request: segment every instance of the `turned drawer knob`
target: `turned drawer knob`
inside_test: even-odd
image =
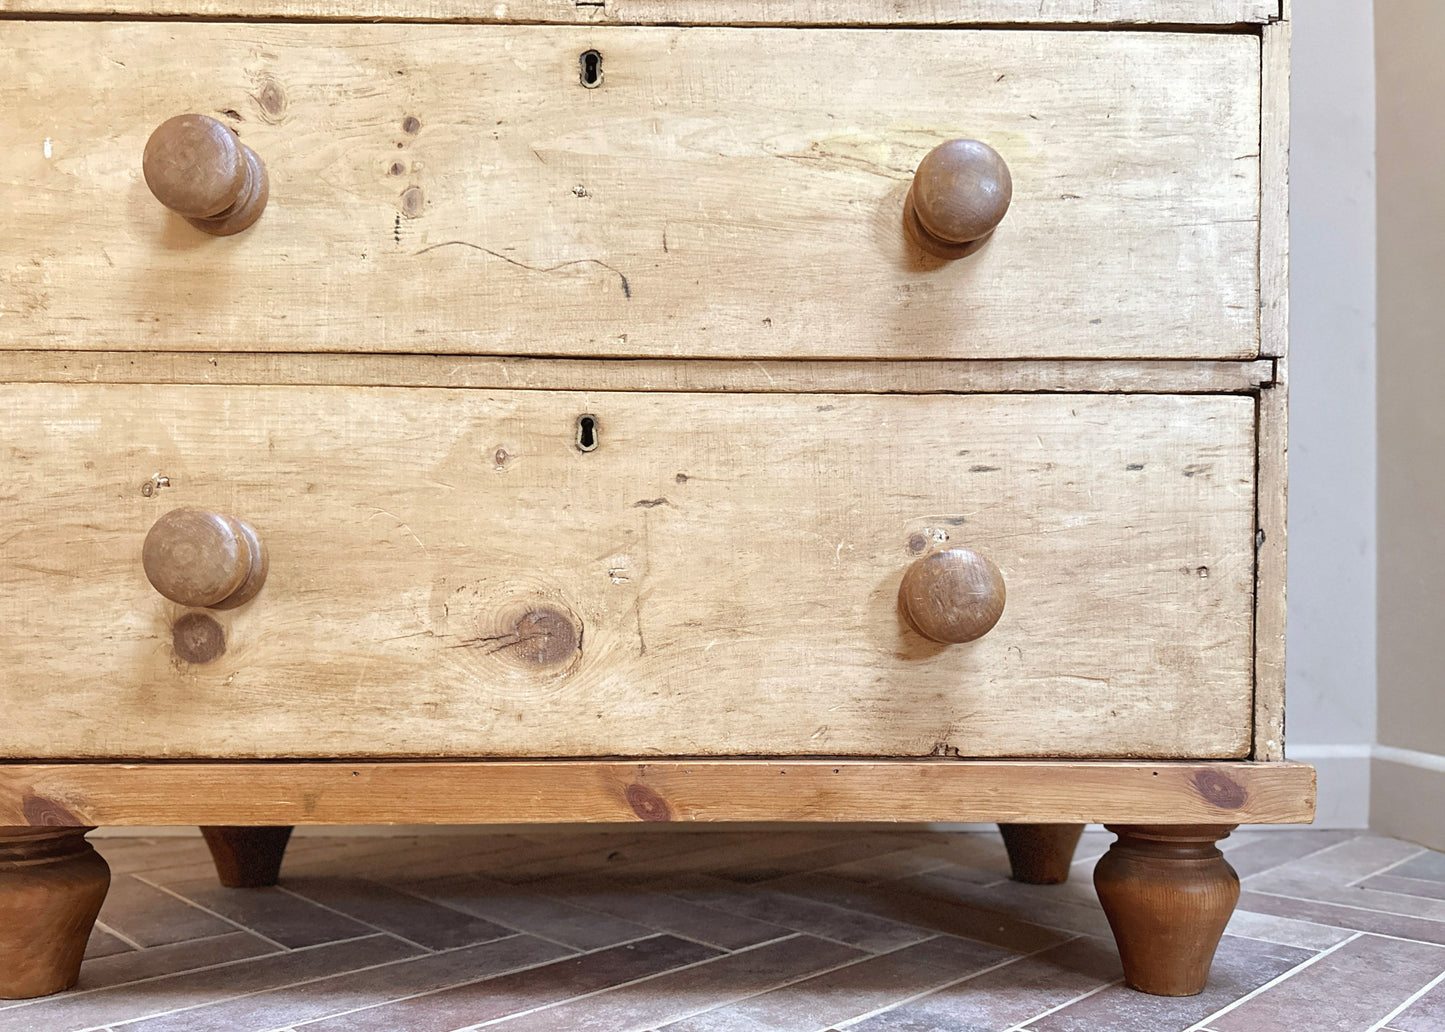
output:
[[[268,565],[266,553],[253,527],[241,520],[207,510],[189,507],[176,509],[159,518],[148,533],[142,549],[143,568],[150,583],[165,597],[184,606],[226,609],[237,607],[254,597],[265,581]]]
[[[255,153],[221,122],[200,114],[182,114],[165,121],[150,136],[143,155],[143,173],[148,186],[159,201],[203,231],[215,235],[230,235],[246,229],[258,219],[268,199],[269,187],[266,169]]]
[[[992,629],[1001,617],[1005,603],[1005,584],[999,568],[985,557],[967,549],[952,549],[935,553],[914,562],[904,574],[899,591],[899,606],[906,619],[920,635],[941,643],[958,644],[977,640]]]
[[[1012,196],[1011,176],[1006,162],[992,147],[975,139],[955,139],[936,146],[919,164],[905,204],[904,223],[908,235],[922,250],[942,258],[959,258],[977,249],[987,240],[1007,212]]]

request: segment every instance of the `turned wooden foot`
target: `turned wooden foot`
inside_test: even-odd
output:
[[[1238,876],[1214,844],[1232,831],[1235,826],[1106,826],[1119,837],[1095,868],[1095,888],[1115,936],[1128,986],[1149,994],[1165,996],[1188,996],[1200,993],[1205,987],[1213,956],[1240,894]]]
[[[23,999],[48,995],[70,988],[76,983],[87,942],[109,886],[110,872],[106,863],[84,838],[90,828],[14,827],[0,827],[0,999]]]
[[[234,826],[204,826],[200,829],[210,850],[221,885],[232,888],[274,887],[277,883],[286,847],[293,829],[289,826],[242,827]]]
[[[1082,824],[1005,824],[998,825],[1006,847],[1014,880],[1031,884],[1059,884],[1068,879],[1075,849],[1084,828]]]

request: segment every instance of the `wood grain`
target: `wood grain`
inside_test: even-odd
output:
[[[33,813],[13,821],[0,822],[0,1000],[32,998],[59,992],[76,984],[88,939],[109,886],[110,874],[108,865],[84,838],[90,827],[25,828],[35,818]]]
[[[1258,517],[1256,566],[1255,723],[1253,757],[1262,761],[1285,758],[1285,704],[1288,452],[1289,238],[1289,69],[1291,26],[1287,19],[1263,29],[1261,168],[1262,178],[1260,252],[1261,278],[1260,332],[1262,353],[1278,357],[1274,383],[1259,395]]]
[[[124,825],[204,824],[503,823],[683,821],[913,821],[1189,823],[1308,823],[1315,806],[1315,770],[1304,764],[1073,761],[836,760],[805,761],[540,761],[337,763],[0,764],[0,821]]]
[[[1258,403],[1259,450],[1256,543],[1255,687],[1253,759],[1261,760],[1282,760],[1285,755],[1285,682],[1286,678],[1288,426],[1287,360],[1279,360],[1279,385],[1262,391]]]
[[[1153,995],[1193,997],[1205,989],[1214,954],[1240,895],[1239,878],[1215,844],[1234,830],[1230,824],[1168,827],[1112,825],[1107,828],[1119,837],[1095,868],[1094,882],[1098,897],[1114,933],[1128,987]]]
[[[1280,16],[1280,0],[911,0],[907,3],[881,3],[876,0],[599,0],[595,3],[579,3],[575,0],[508,0],[504,3],[474,0],[0,0],[0,12],[35,14],[189,15],[218,17],[485,22],[520,22],[604,24],[785,25],[964,25],[972,23],[1003,24],[1182,24],[1195,25],[1261,23]]]
[[[1288,21],[1281,21],[1263,28],[1262,55],[1260,269],[1260,338],[1262,355],[1284,357],[1288,350],[1289,322],[1289,97],[1290,76],[1289,68],[1292,27]]]
[[[0,728],[0,755],[16,757],[198,757],[706,755],[1033,755],[1243,757],[1251,738],[1254,399],[1246,397],[1121,395],[799,396],[447,391],[404,389],[13,385],[0,388],[0,420],[11,432],[0,514],[9,530],[0,567],[0,653],[17,705]],[[208,614],[224,631],[225,653],[201,665],[175,655],[172,627],[185,611],[152,590],[140,566],[140,543],[159,513],[185,504],[244,514],[268,543],[267,588],[245,607]],[[903,570],[928,551],[955,546],[983,549],[1008,579],[1009,607],[997,628],[971,645],[939,647],[909,630],[896,608]],[[598,419],[599,449],[579,453],[574,428],[582,412]]]
[[[1253,358],[1258,350],[1260,51],[1257,36],[1162,32],[694,29],[14,21],[5,25],[7,63],[0,77],[0,196],[5,198],[9,247],[24,259],[0,266],[0,349],[359,351],[661,357]],[[239,237],[210,240],[158,204],[142,183],[140,157],[147,135],[162,118],[187,110],[222,118],[266,161],[271,183],[266,215]],[[901,213],[914,166],[937,143],[963,134],[989,142],[1014,172],[1012,208],[984,249],[955,263],[924,256],[905,240]],[[579,85],[578,53],[592,46],[605,56],[602,88]]]
[[[0,351],[0,383],[124,383],[267,384],[572,390],[785,393],[979,393],[1002,392],[1185,393],[1251,393],[1275,380],[1274,362],[1135,360],[1103,362],[1088,360],[1023,361],[729,360],[503,358],[472,356],[315,354],[178,353]]]

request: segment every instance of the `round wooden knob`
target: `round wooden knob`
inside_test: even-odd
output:
[[[150,136],[143,155],[143,173],[148,186],[159,201],[203,231],[215,235],[230,235],[246,229],[260,216],[269,195],[269,182],[263,162],[229,128],[212,118],[198,114],[182,114],[163,122]]]
[[[987,558],[967,549],[952,549],[935,553],[914,562],[904,574],[899,591],[899,606],[906,619],[920,635],[941,643],[958,644],[976,640],[992,629],[1001,617],[1005,604],[1005,585],[1000,569]]]
[[[147,535],[142,548],[142,563],[149,582],[165,597],[184,606],[226,609],[237,607],[254,597],[265,581],[268,565],[266,553],[253,527],[241,520],[207,510],[187,507],[173,510],[158,519]]]
[[[984,243],[1004,217],[1012,197],[1012,179],[1006,162],[993,148],[975,139],[954,139],[937,146],[920,161],[905,205],[904,224],[909,237],[922,249],[935,256],[952,259],[971,253]]]

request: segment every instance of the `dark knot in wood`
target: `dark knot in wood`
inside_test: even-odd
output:
[[[673,820],[673,815],[666,801],[653,790],[643,785],[634,783],[627,786],[625,794],[630,807],[640,820],[651,822],[664,822]]]
[[[190,663],[203,664],[211,662],[224,654],[226,646],[224,630],[216,620],[203,613],[188,613],[177,620],[173,626],[173,649],[179,658]]]
[[[1247,801],[1248,794],[1245,788],[1220,771],[1207,769],[1198,771],[1192,778],[1193,785],[1203,798],[1212,805],[1223,809],[1236,810],[1242,808]]]

